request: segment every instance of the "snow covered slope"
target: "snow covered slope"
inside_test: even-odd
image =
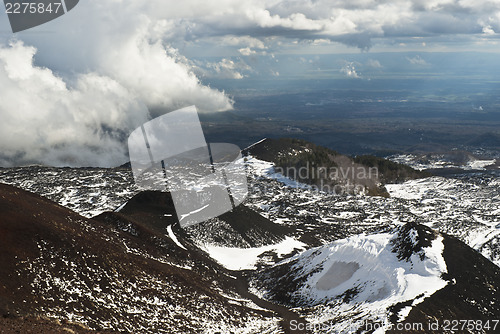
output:
[[[399,228],[397,232],[368,235],[362,234],[339,240],[327,245],[311,249],[279,263],[257,275],[254,283],[255,289],[265,297],[293,307],[308,308],[307,319],[311,324],[324,325],[328,323],[336,323],[330,329],[336,333],[347,333],[358,330],[362,323],[372,322],[390,324],[389,317],[395,313],[398,321],[403,321],[413,307],[449,283],[440,276],[448,271],[443,256],[443,238],[420,226],[410,225]],[[395,307],[403,303],[409,306],[402,308]]]
[[[421,218],[421,222],[431,227],[456,236],[500,266],[500,178],[492,174],[479,174],[475,175],[468,175],[453,179],[438,177],[409,181],[402,184],[385,186],[393,198],[404,199],[412,214]]]
[[[369,231],[373,232],[396,226],[404,222],[413,222],[422,224],[457,237],[500,266],[500,174],[495,172],[481,172],[470,174],[458,175],[453,178],[433,177],[408,181],[401,184],[385,185],[392,198],[387,198],[364,196],[338,196],[314,191],[306,185],[298,184],[274,172],[273,164],[250,157],[247,162],[249,171],[251,191],[247,204],[265,216],[278,223],[296,228],[296,233],[309,240],[309,244],[317,246],[356,234]]]
[[[133,181],[133,176],[130,169],[120,168],[62,168],[38,166],[27,166],[29,167],[0,168],[0,182],[12,185],[43,196],[60,204],[88,218],[94,217],[105,211],[112,211],[128,201],[131,197],[139,192]]]
[[[244,204],[221,216],[183,230],[176,226],[173,204],[165,193],[139,192],[128,169],[27,167],[0,170],[0,182],[12,184],[51,199],[88,217],[121,208],[119,213],[105,213],[94,219],[79,217],[70,221],[61,216],[59,225],[90,229],[94,220],[101,230],[111,226],[105,233],[86,233],[101,245],[110,244],[117,255],[113,266],[128,268],[137,261],[165,268],[193,284],[191,277],[207,277],[214,282],[216,290],[208,282],[195,299],[182,284],[173,283],[166,276],[144,270],[144,275],[137,278],[138,291],[145,294],[148,288],[162,301],[165,291],[177,305],[186,305],[168,311],[170,315],[189,314],[192,333],[204,326],[195,319],[206,319],[207,323],[216,324],[219,313],[202,312],[209,305],[223,305],[229,322],[215,330],[241,331],[248,325],[248,333],[259,332],[278,333],[286,329],[286,321],[300,318],[307,323],[327,326],[330,330],[317,329],[316,333],[349,332],[370,321],[387,325],[402,319],[424,321],[436,314],[452,319],[469,315],[481,320],[499,316],[499,268],[448,234],[458,237],[500,266],[500,179],[497,171],[483,171],[448,177],[434,177],[387,186],[392,198],[326,194],[275,173],[272,163],[247,156],[249,196]],[[44,310],[53,317],[73,320],[104,328],[148,330],[148,326],[170,330],[176,321],[157,317],[152,324],[147,315],[162,307],[155,298],[146,300],[139,309],[133,309],[134,301],[142,296],[125,288],[132,282],[129,278],[114,281],[121,288],[114,292],[94,290],[90,282],[95,272],[84,269],[87,263],[69,243],[64,245],[65,252],[57,251],[62,234],[50,244],[40,244],[35,257],[23,263],[23,275],[36,272],[41,275],[30,275],[36,285],[27,285],[26,295],[33,289],[55,299]],[[97,317],[91,314],[92,307],[105,307],[108,296],[121,302]],[[70,312],[75,304],[67,305],[66,300],[76,303],[94,302],[84,313]],[[246,291],[244,277],[251,277],[255,292],[270,300],[264,301]],[[99,249],[92,246],[84,253],[99,256]],[[253,313],[248,319],[238,318],[240,310]],[[74,279],[62,276],[60,269],[75,275]],[[95,269],[111,277],[104,267]],[[433,233],[429,227],[443,233]]]
[[[153,224],[146,224],[137,213],[132,217],[119,213],[106,213],[94,219],[87,219],[42,197],[5,185],[0,185],[0,318],[42,316],[81,324],[92,330],[110,330],[114,332],[155,334],[164,333],[280,333],[280,325],[274,315],[264,311],[250,300],[247,292],[241,288],[237,279],[186,240],[175,240],[158,231]],[[180,231],[174,228],[171,235]]]

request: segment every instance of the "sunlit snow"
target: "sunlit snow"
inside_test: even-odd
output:
[[[255,269],[256,265],[259,260],[259,255],[271,251],[275,252],[279,257],[290,253],[295,249],[304,249],[305,244],[292,238],[288,237],[285,240],[277,244],[253,248],[242,248],[222,247],[210,245],[204,245],[203,247],[211,257],[230,270],[236,270]]]

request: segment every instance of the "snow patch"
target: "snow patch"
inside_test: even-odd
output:
[[[174,233],[173,234],[172,225],[168,225],[167,229],[169,237],[176,243],[176,245],[185,250],[187,250],[187,248],[182,245],[178,240]]]
[[[488,166],[493,165],[496,163],[496,160],[476,160],[474,161],[469,161],[465,169],[476,169],[481,170]]]
[[[259,260],[259,255],[271,251],[275,252],[279,257],[290,253],[295,249],[303,249],[307,245],[288,236],[285,240],[277,244],[253,248],[243,248],[223,247],[211,245],[203,245],[202,248],[214,259],[228,269],[233,270],[237,270],[256,269],[256,265]]]
[[[449,157],[447,158],[445,154],[439,154],[429,157],[429,156],[424,159],[416,155],[410,154],[403,154],[401,155],[396,155],[388,157],[388,159],[398,163],[407,165],[417,170],[451,168],[466,170],[485,170],[485,167],[493,165],[496,163],[496,159],[478,159],[473,157],[469,157],[467,162],[458,163],[453,161]]]
[[[311,249],[284,261],[281,264],[298,260],[291,268],[298,275],[308,277],[306,281],[294,294],[299,299],[306,300],[309,305],[318,305],[321,309],[321,314],[313,315],[307,320],[313,323],[323,323],[329,320],[333,320],[342,312],[348,320],[346,312],[350,309],[370,317],[374,321],[389,324],[388,307],[402,302],[413,301],[412,307],[446,286],[448,282],[442,279],[441,275],[448,271],[442,253],[444,249],[443,238],[440,236],[433,240],[431,246],[423,249],[425,257],[423,261],[418,254],[413,254],[409,261],[400,261],[392,250],[391,240],[397,235],[389,233],[373,235],[362,234],[336,241],[328,245]],[[412,308],[405,308],[397,314],[402,321]],[[346,325],[345,320],[337,323],[339,333]],[[352,295],[349,300],[344,299],[348,294]]]
[[[274,163],[261,160],[251,156],[246,158],[247,165],[252,171],[252,172],[261,177],[264,177],[275,180],[290,188],[301,189],[307,190],[313,188],[311,186],[304,183],[298,182],[287,177],[280,173],[275,172]]]
[[[120,212],[125,207],[128,202],[126,202],[124,203],[114,210],[114,212]]]

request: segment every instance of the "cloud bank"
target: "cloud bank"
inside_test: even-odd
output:
[[[17,161],[28,163],[65,164],[111,165],[122,159],[126,152],[121,142],[130,130],[148,118],[148,108],[126,88],[111,78],[94,73],[79,75],[71,88],[49,69],[33,65],[33,57],[37,51],[34,47],[26,46],[21,42],[15,42],[8,47],[0,48],[0,85],[2,89],[2,102],[0,106],[1,119],[0,126],[0,164],[7,165]]]
[[[38,39],[26,33],[26,37],[21,34],[0,46],[0,120],[0,165],[7,166],[40,163],[50,165],[95,166],[115,166],[127,161],[126,140],[131,131],[153,117],[168,111],[194,104],[204,111],[217,111],[230,109],[233,103],[224,93],[201,84],[186,60],[159,38],[165,34],[164,27],[143,17],[126,29],[125,35],[111,33],[98,25],[93,27],[89,36],[75,31],[65,31]],[[112,29],[120,31],[121,21]],[[37,63],[40,55],[43,66]]]

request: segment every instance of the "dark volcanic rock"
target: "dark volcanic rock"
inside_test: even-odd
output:
[[[448,270],[443,278],[451,282],[448,285],[412,308],[411,312],[404,322],[410,324],[420,323],[424,324],[424,331],[410,331],[406,333],[437,333],[428,328],[427,324],[438,322],[442,327],[448,321],[449,328],[453,327],[451,322],[458,321],[460,334],[468,332],[462,329],[460,320],[470,320],[479,326],[468,333],[497,333],[500,328],[493,329],[496,320],[500,319],[500,268],[492,263],[479,253],[452,236],[444,235],[443,242],[445,246],[443,254]],[[489,320],[490,330],[483,327]],[[445,332],[441,326],[437,332]],[[389,333],[400,333],[394,330]]]
[[[228,272],[180,235],[179,240],[187,249],[180,248],[157,224],[151,224],[136,212],[130,217],[123,213],[106,213],[95,219],[87,219],[44,198],[13,187],[0,184],[0,316],[11,317],[31,317],[40,315],[80,323],[92,330],[106,330],[147,333],[198,333],[205,328],[235,329],[245,327],[248,322],[269,318],[269,312],[249,308],[246,301],[238,293],[237,280],[229,276]]]

